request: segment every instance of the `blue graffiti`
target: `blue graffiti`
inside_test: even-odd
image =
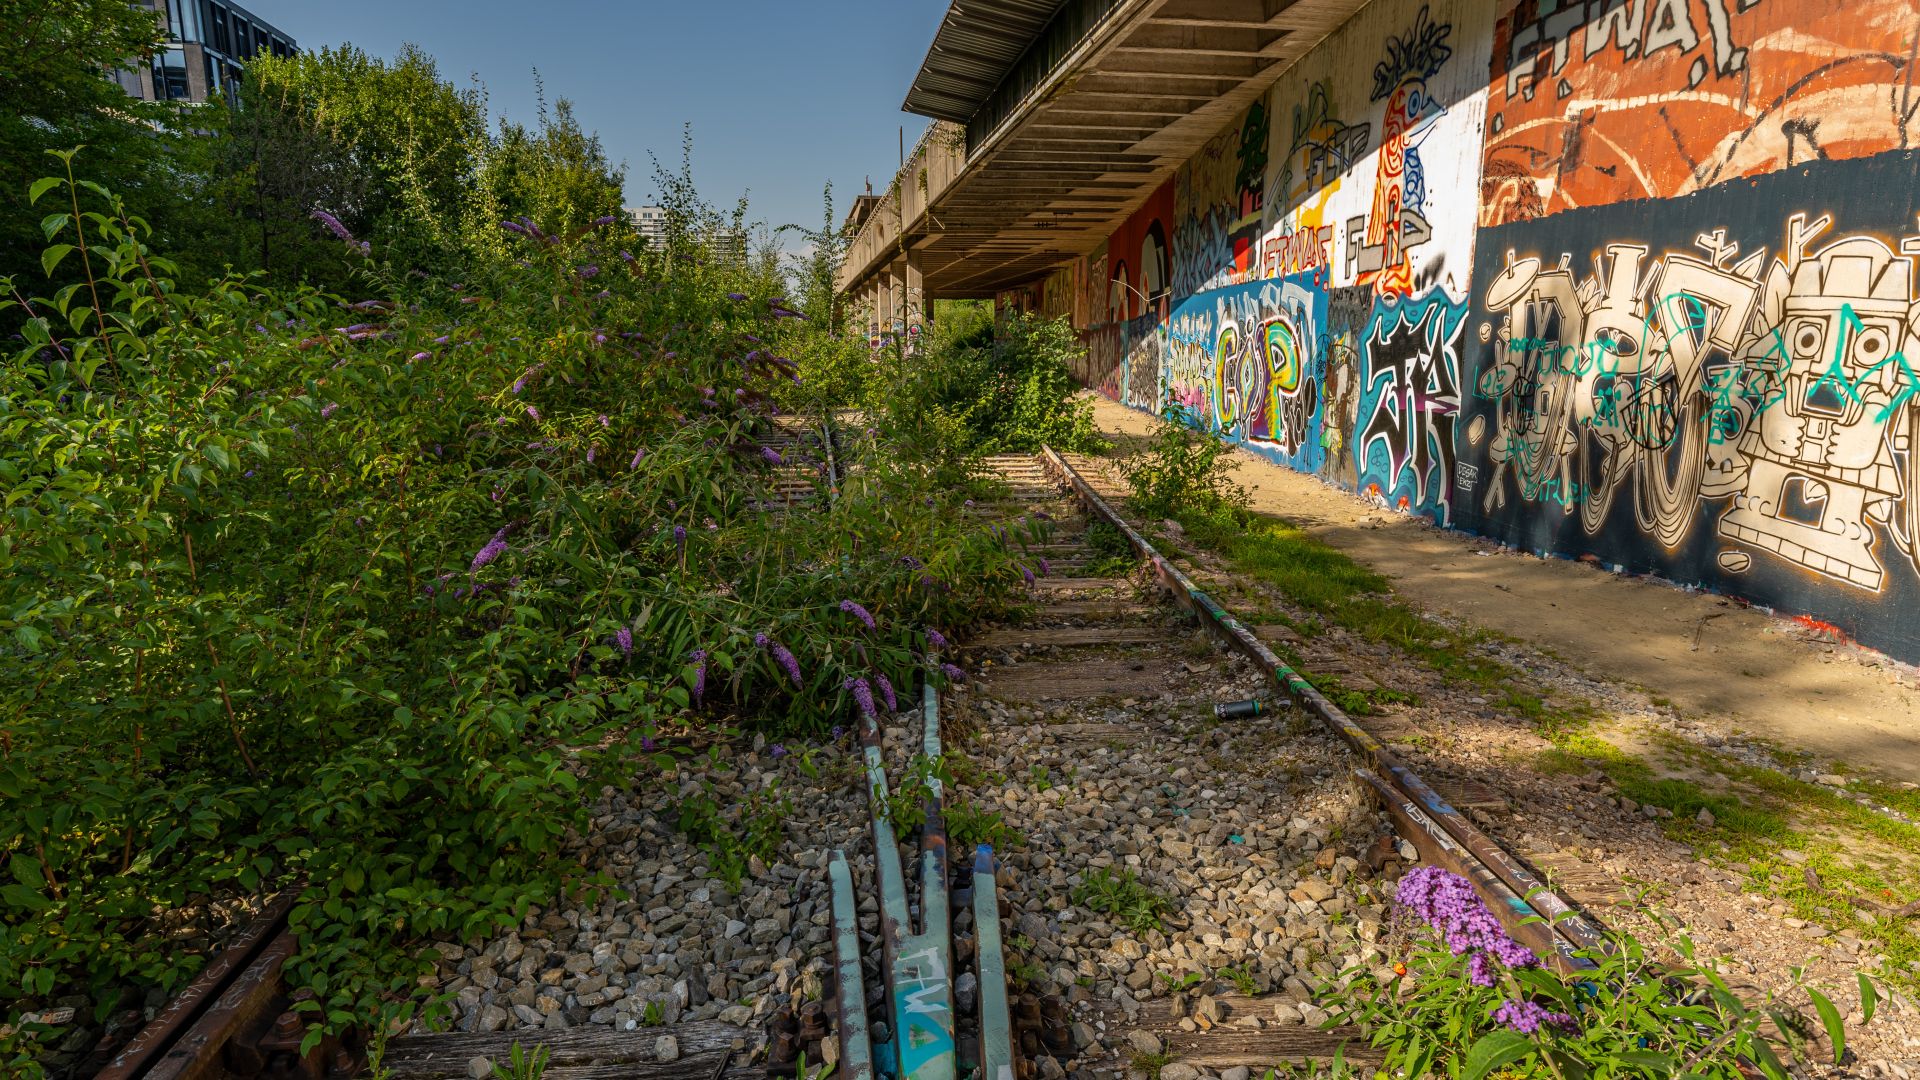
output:
[[[1418,299],[1377,301],[1362,343],[1360,393],[1353,446],[1359,488],[1374,491],[1391,505],[1432,516],[1440,525],[1449,523],[1455,459],[1454,427],[1460,407],[1460,334],[1467,312],[1466,301],[1454,301],[1438,288]]]

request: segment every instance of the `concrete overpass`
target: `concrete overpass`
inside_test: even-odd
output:
[[[956,0],[948,11],[905,100],[904,110],[935,119],[886,193],[848,217],[857,228],[838,283],[876,335],[920,326],[928,299],[989,297],[1099,245],[1123,218],[1293,62],[1365,4],[1358,0]]]

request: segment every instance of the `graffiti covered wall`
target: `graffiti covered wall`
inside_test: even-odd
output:
[[[1909,137],[1920,103],[1910,77],[1920,30],[1919,0],[1377,0],[1309,53],[1221,129],[1063,280],[1088,345],[1086,384],[1137,409],[1166,411],[1378,503],[1539,552],[1588,557],[1815,617],[1906,660],[1919,658],[1920,532],[1914,439],[1920,422],[1920,152]]]

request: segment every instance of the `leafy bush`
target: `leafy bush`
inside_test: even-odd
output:
[[[444,277],[409,275],[330,219],[367,289],[356,301],[232,276],[205,290],[180,289],[139,216],[71,170],[32,188],[48,216],[45,266],[80,278],[49,297],[0,303],[23,327],[24,344],[0,363],[0,648],[0,803],[0,995],[19,1010],[76,990],[111,1012],[124,988],[178,989],[197,969],[177,941],[208,939],[224,906],[305,880],[291,982],[315,990],[313,1020],[333,1027],[415,1009],[421,937],[480,938],[563,894],[607,887],[559,856],[566,838],[588,827],[585,793],[651,759],[648,744],[728,710],[767,730],[823,730],[849,707],[848,680],[881,676],[911,687],[932,627],[957,628],[1011,605],[1022,581],[1008,537],[982,531],[891,442],[871,443],[837,499],[779,516],[760,512],[777,472],[815,464],[773,450],[770,389],[792,369],[770,344],[799,333],[769,267],[714,256],[690,236],[712,212],[683,201],[667,250],[627,254],[604,219],[555,236],[524,220],[502,230],[509,259],[452,266]]]
[[[986,454],[1034,451],[1047,444],[1062,450],[1093,451],[1103,445],[1094,426],[1091,402],[1077,400],[1067,359],[1082,348],[1066,319],[1048,321],[1022,313],[1007,318],[996,333],[978,305],[950,305],[935,320],[934,331],[921,349],[904,355],[895,347],[881,350],[868,405],[886,429],[949,465],[965,463]]]
[[[1136,510],[1147,516],[1235,526],[1245,524],[1250,500],[1248,493],[1229,478],[1230,447],[1218,438],[1189,426],[1172,406],[1157,423],[1149,446],[1120,463]]]

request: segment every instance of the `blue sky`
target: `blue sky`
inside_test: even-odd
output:
[[[900,103],[947,6],[945,0],[746,0],[587,2],[577,0],[242,0],[243,5],[294,37],[303,49],[350,42],[385,58],[410,41],[438,59],[442,76],[464,87],[473,73],[487,86],[490,114],[531,123],[535,117],[535,68],[550,98],[570,98],[583,125],[598,132],[611,160],[627,163],[627,203],[645,203],[653,193],[651,153],[677,167],[683,123],[693,125],[695,179],[706,199],[727,208],[745,192],[753,219],[818,227],[822,184],[833,181],[837,217],[869,178],[883,192],[898,166],[900,125],[910,149],[927,121],[900,111]]]

